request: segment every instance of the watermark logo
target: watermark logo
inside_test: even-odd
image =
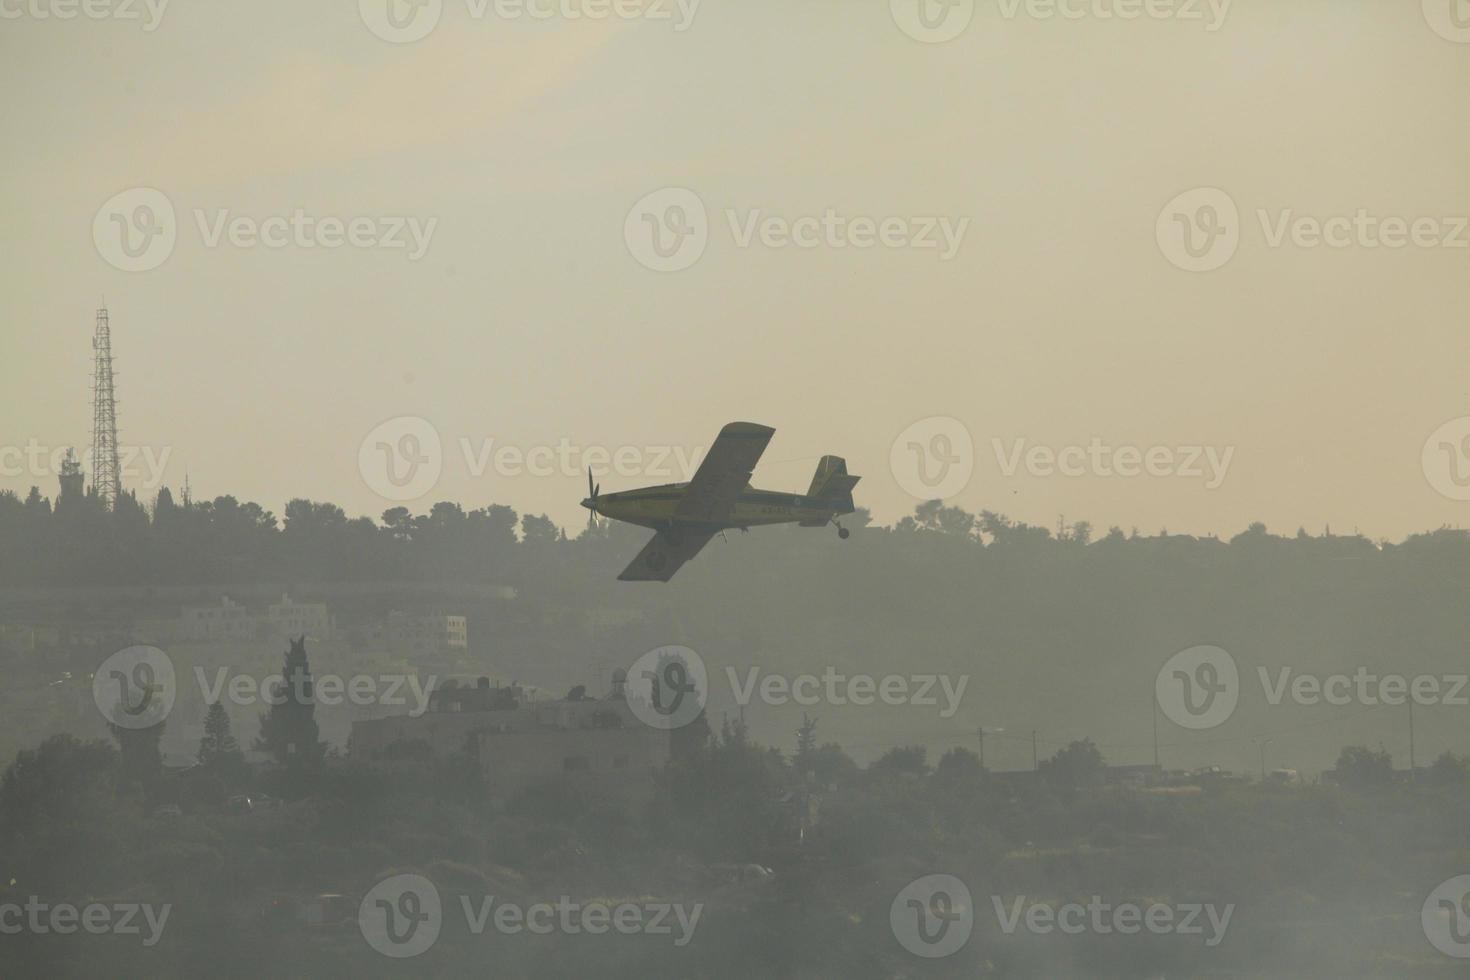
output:
[[[16,935],[22,933],[68,935],[80,930],[93,935],[141,935],[143,947],[154,947],[161,938],[172,908],[171,904],[156,906],[146,903],[121,902],[112,904],[94,903],[81,907],[68,903],[48,903],[33,894],[23,905],[15,902],[0,903],[0,935]]]
[[[1279,706],[1289,693],[1293,702],[1303,706],[1327,705],[1401,706],[1411,697],[1415,704],[1426,707],[1440,705],[1461,707],[1470,705],[1470,699],[1463,693],[1470,682],[1470,675],[1458,674],[1409,676],[1398,674],[1379,675],[1360,666],[1352,676],[1339,673],[1323,677],[1310,674],[1293,674],[1290,667],[1279,668],[1274,683],[1265,665],[1257,668],[1267,703]]]
[[[630,709],[639,720],[656,729],[671,730],[690,724],[702,715],[708,696],[708,674],[702,659],[694,650],[684,646],[672,645],[654,649],[640,656],[627,673],[625,695]]]
[[[563,436],[556,445],[542,444],[523,446],[511,443],[498,444],[492,436],[475,441],[462,435],[458,441],[466,470],[473,477],[480,478],[490,470],[503,477],[582,477],[590,470],[598,478],[611,474],[620,477],[636,477],[690,480],[708,448],[665,445],[622,445],[614,447],[575,444]]]
[[[149,271],[162,265],[172,253],[177,242],[178,230],[176,215],[172,203],[164,193],[154,188],[137,187],[122,191],[107,200],[95,213],[92,230],[94,244],[100,256],[112,266],[126,272]]]
[[[687,188],[669,187],[654,191],[639,199],[628,212],[624,226],[624,239],[631,255],[646,268],[660,272],[675,272],[689,268],[703,255],[709,239],[709,222],[705,206],[697,194]]]
[[[464,0],[464,14],[473,22],[492,20],[497,22],[526,21],[542,22],[553,20],[602,22],[611,20],[628,21],[671,22],[674,33],[682,33],[691,27],[701,0]],[[422,40],[438,27],[443,9],[443,0],[359,0],[359,12],[364,25],[376,36],[391,43],[402,44]]]
[[[1235,661],[1228,652],[1218,646],[1200,645],[1177,652],[1161,667],[1156,679],[1156,696],[1159,707],[1170,720],[1181,727],[1197,730],[1214,728],[1228,720],[1236,708],[1240,693],[1239,675]]]
[[[1239,211],[1232,197],[1220,188],[1200,187],[1180,194],[1167,203],[1159,213],[1156,223],[1156,241],[1163,255],[1178,268],[1192,272],[1209,272],[1221,268],[1233,258],[1240,244],[1241,230]]]
[[[1233,903],[1220,908],[1213,904],[1185,903],[1174,905],[1152,903],[1146,907],[1130,902],[1112,904],[1095,895],[1086,905],[1079,903],[1065,903],[1055,907],[1019,896],[1008,906],[1000,895],[992,895],[992,902],[1001,931],[1008,936],[1024,923],[1026,932],[1044,936],[1057,931],[1067,935],[1090,933],[1097,935],[1150,933],[1156,935],[1206,936],[1205,947],[1214,948],[1224,939],[1235,907]]]
[[[1067,477],[1135,478],[1141,476],[1202,480],[1205,490],[1215,490],[1223,483],[1235,451],[1235,446],[1218,447],[1198,444],[1137,446],[1133,445],[1111,446],[1095,435],[1086,446],[1074,444],[1057,448],[1040,444],[1028,444],[1025,439],[1014,439],[1008,449],[1000,438],[992,438],[992,447],[999,469],[1006,478],[1013,478],[1023,466],[1028,475],[1038,477],[1060,475]]]
[[[734,247],[743,250],[758,246],[774,250],[795,249],[863,250],[877,248],[889,250],[935,251],[940,261],[950,261],[958,253],[970,224],[969,217],[941,215],[888,215],[880,217],[844,213],[829,207],[818,213],[790,216],[770,213],[762,208],[723,208],[721,212]],[[625,218],[624,237],[630,252],[641,265],[659,272],[681,271],[693,265],[703,254],[713,230],[703,200],[687,188],[664,188],[647,195],[636,203]]]
[[[403,250],[408,261],[417,262],[427,253],[438,224],[437,216],[424,219],[411,215],[355,215],[345,218],[333,215],[318,215],[298,207],[287,212],[260,217],[233,213],[229,208],[194,208],[192,212],[202,242],[206,248],[215,249],[227,244],[233,248],[245,250],[260,247],[271,250],[283,250],[288,248],[336,250],[344,246],[366,250]]]
[[[376,36],[385,41],[398,44],[415,42],[422,39],[432,32],[439,22],[442,12],[443,0],[358,0],[359,14],[365,26]]]
[[[837,706],[869,706],[878,703],[894,707],[905,706],[938,708],[939,717],[949,719],[958,711],[969,677],[961,674],[956,681],[948,675],[925,674],[899,675],[892,674],[877,678],[867,674],[845,675],[829,665],[821,675],[803,674],[793,677],[772,673],[761,676],[760,667],[748,668],[743,681],[735,667],[726,667],[726,674],[736,703],[745,708],[757,696],[767,705],[782,706],[792,703],[806,707],[822,704]]]
[[[165,652],[155,647],[138,645],[126,648],[109,656],[94,673],[92,688],[94,700],[100,712],[111,723],[123,729],[149,729],[165,720],[172,708],[177,694],[176,678],[173,663]]]
[[[1001,14],[1008,21],[1023,13],[1031,19],[1046,21],[1058,19],[1075,22],[1085,20],[1112,21],[1131,21],[1145,18],[1151,20],[1173,20],[1183,22],[1203,22],[1206,33],[1217,32],[1224,24],[1233,0],[1120,0],[999,0]]]
[[[1422,0],[1422,7],[1425,18],[1432,30],[1441,37],[1456,43],[1470,43],[1470,0]]]
[[[438,482],[443,466],[442,443],[437,429],[428,420],[415,416],[398,416],[382,422],[367,434],[360,445],[358,456],[359,471],[369,488],[384,499],[399,502],[415,500],[430,492]]]
[[[890,0],[889,5],[893,21],[904,34],[922,43],[943,43],[954,39],[964,32],[972,21],[975,10],[974,0]]]
[[[829,207],[820,214],[807,214],[794,217],[768,213],[759,208],[748,209],[742,214],[737,208],[727,208],[722,211],[735,246],[743,250],[757,244],[773,250],[792,248],[807,250],[825,248],[833,250],[882,248],[888,250],[936,251],[940,262],[951,261],[961,248],[971,219],[963,216],[933,215],[912,216],[890,215],[879,217],[846,214]]]
[[[1447,498],[1458,501],[1470,500],[1470,415],[1448,420],[1437,428],[1424,443],[1421,455],[1423,473],[1432,488]]]
[[[154,32],[161,22],[170,0],[4,0],[0,5],[0,20],[15,20],[27,17],[40,21],[49,20],[70,21],[80,16],[90,20],[141,21],[142,30],[146,33]]]
[[[1319,217],[1288,208],[1256,208],[1254,213],[1266,248],[1326,249],[1400,250],[1405,248],[1459,250],[1470,249],[1470,216],[1445,214],[1408,216],[1376,213],[1365,207]],[[1160,213],[1156,227],[1157,241],[1165,257],[1177,267],[1195,272],[1212,272],[1229,262],[1241,244],[1243,228],[1238,207],[1231,196],[1217,188],[1198,188],[1176,197]]]
[[[344,247],[368,250],[403,251],[410,262],[418,261],[428,252],[439,219],[400,215],[355,215],[347,217],[315,214],[301,207],[262,217],[236,213],[228,208],[190,209],[202,245],[208,249],[222,248],[284,250],[289,248],[334,250]],[[172,254],[180,233],[180,223],[170,199],[158,189],[142,187],[123,191],[106,201],[93,217],[93,241],[100,255],[110,264],[123,271],[138,272],[159,268]]]
[[[965,883],[955,876],[944,874],[932,874],[917,879],[906,886],[896,895],[890,907],[890,926],[895,937],[904,948],[914,955],[925,958],[939,958],[949,956],[963,948],[970,937],[974,924],[975,912],[970,892]]]
[[[681,903],[621,903],[614,905],[596,901],[584,904],[563,895],[554,902],[538,902],[525,906],[508,902],[497,902],[494,896],[482,896],[476,904],[469,895],[462,895],[459,900],[471,935],[480,936],[492,922],[497,932],[503,935],[533,934],[600,935],[615,932],[622,935],[674,936],[673,945],[681,949],[691,941],[703,911],[703,902],[687,906]]]
[[[361,933],[372,948],[391,958],[407,958],[419,955],[428,950],[438,938],[443,922],[442,904],[438,890],[427,878],[414,874],[399,874],[383,880],[373,887],[361,901],[358,918]]]
[[[974,468],[974,449],[972,435],[962,422],[949,416],[933,416],[916,421],[896,436],[890,450],[890,467],[896,481],[904,491],[921,500],[946,499],[960,493],[969,483]]]
[[[1425,936],[1436,949],[1445,955],[1456,958],[1470,958],[1470,875],[1460,875],[1447,880],[1435,888],[1426,898],[1421,911],[1421,922]]]
[[[67,462],[77,462],[84,472],[96,472],[94,447],[85,448],[78,460],[73,446],[48,446],[31,437],[24,445],[0,445],[0,477],[55,477],[61,475]],[[142,489],[155,489],[162,486],[164,474],[172,452],[172,446],[122,445],[118,447],[119,473],[123,480]]]
[[[605,477],[636,478],[673,482],[690,480],[707,451],[707,446],[662,444],[606,445],[575,443],[564,435],[555,443],[515,443],[492,436],[453,436],[446,448],[443,436],[431,422],[417,416],[400,416],[382,422],[365,436],[359,447],[358,459],[361,476],[371,489],[386,500],[402,502],[417,499],[430,492],[442,476],[447,464],[477,480],[492,475],[509,479],[558,477],[584,479],[589,470],[600,480]],[[0,475],[5,475],[6,449],[0,446]]]
[[[1302,249],[1330,248],[1339,250],[1351,248],[1396,250],[1411,246],[1417,249],[1470,249],[1470,239],[1467,235],[1470,218],[1452,215],[1408,217],[1376,214],[1365,208],[1358,208],[1353,213],[1331,215],[1324,218],[1300,214],[1290,207],[1273,212],[1262,207],[1256,213],[1267,246],[1274,249],[1289,245]]]
[[[409,707],[408,717],[419,717],[427,711],[438,676],[429,674],[424,681],[416,674],[353,675],[349,677],[331,673],[313,676],[294,670],[290,678],[275,673],[260,680],[248,674],[231,674],[227,667],[218,667],[211,682],[204,667],[194,666],[194,675],[205,703],[216,704],[224,695],[231,703],[242,706],[314,703],[333,708],[346,703],[361,707],[370,706]]]

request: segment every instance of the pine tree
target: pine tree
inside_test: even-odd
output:
[[[803,722],[797,733],[797,760],[803,759],[816,749],[816,738],[815,734],[816,724],[816,719],[810,718],[803,712]]]
[[[261,733],[255,744],[256,749],[269,753],[282,765],[295,769],[312,766],[321,761],[326,746],[319,738],[319,730],[314,718],[315,705],[312,679],[305,649],[305,636],[290,641],[281,675],[283,680],[273,685],[269,694],[272,705],[261,718]]]
[[[200,741],[197,757],[201,765],[225,779],[233,778],[241,773],[244,767],[244,758],[236,740],[232,735],[230,719],[222,704],[216,700],[210,704],[204,723],[204,734]]]

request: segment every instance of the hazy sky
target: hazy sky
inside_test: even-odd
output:
[[[197,495],[235,494],[280,511],[291,496],[334,500],[356,515],[392,507],[372,469],[378,442],[431,455],[412,426],[374,427],[400,415],[427,420],[440,440],[438,480],[410,505],[501,502],[580,525],[582,448],[703,447],[726,420],[749,419],[778,429],[755,485],[804,490],[820,453],[840,453],[863,478],[855,497],[887,523],[914,506],[909,441],[953,457],[954,502],[1052,526],[1056,518],[1229,536],[1252,522],[1393,536],[1446,523],[1470,526],[1470,504],[1441,494],[1420,458],[1431,432],[1470,412],[1470,131],[1465,110],[1470,42],[1444,1],[1253,0],[1125,21],[1129,0],[1072,0],[1069,18],[999,0],[976,3],[968,27],[943,44],[916,40],[914,2],[705,0],[688,16],[669,0],[643,19],[534,19],[465,0],[445,0],[427,37],[389,42],[377,3],[169,3],[152,30],[142,0],[106,19],[55,19],[66,0],[0,0],[0,82],[6,94],[0,156],[1,488],[56,487],[17,450],[89,443],[91,322],[103,294],[112,314],[123,444],[168,453],[164,481],[176,488],[187,465]],[[173,210],[171,250],[143,253],[152,268],[123,272],[115,213],[149,239],[135,188],[159,190]],[[221,230],[221,222],[291,216],[361,223],[359,242],[331,247],[331,225],[275,248]],[[1211,447],[1226,465],[1216,488],[1206,456],[1155,456],[1157,475],[1117,476],[1118,447]],[[534,476],[493,460],[494,446],[559,446],[573,449],[567,472]],[[657,271],[647,220],[694,229],[674,271]],[[1048,475],[1025,451],[1090,446],[1067,457],[1084,475]],[[969,458],[938,422],[894,442],[915,421],[953,418],[974,443]],[[668,194],[634,205],[662,188],[687,188],[705,213],[667,211]],[[1354,218],[1317,245],[1300,219]],[[1168,237],[1185,232],[1214,249],[1194,260]],[[1393,249],[1394,223],[1423,219],[1415,241]],[[605,491],[664,480],[610,473]],[[141,460],[128,483],[152,497]],[[790,224],[810,246],[778,244]]]

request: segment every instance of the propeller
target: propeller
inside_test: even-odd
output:
[[[592,472],[589,466],[588,473],[588,498],[581,503],[590,510],[588,524],[589,529],[597,524],[597,505],[600,488],[600,484],[594,484]]]

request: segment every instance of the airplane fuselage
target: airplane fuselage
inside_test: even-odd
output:
[[[741,528],[786,523],[826,524],[834,517],[852,511],[834,508],[830,500],[820,500],[800,494],[762,490],[747,487],[740,495],[728,517],[716,526],[723,528]],[[667,528],[680,522],[675,511],[683,497],[687,483],[678,483],[598,495],[592,509],[606,517],[655,529]]]
[[[690,481],[604,494],[589,469],[587,497],[580,503],[595,514],[654,529],[655,533],[618,577],[622,581],[669,581],[685,563],[694,558],[715,535],[727,529],[745,530],[757,526],[793,523],[807,527],[835,526],[840,540],[851,536],[836,518],[854,512],[852,489],[860,478],[847,472],[845,460],[835,455],[821,456],[805,495],[754,489],[750,484],[752,474],[775,429],[750,422],[731,422],[724,426]]]

